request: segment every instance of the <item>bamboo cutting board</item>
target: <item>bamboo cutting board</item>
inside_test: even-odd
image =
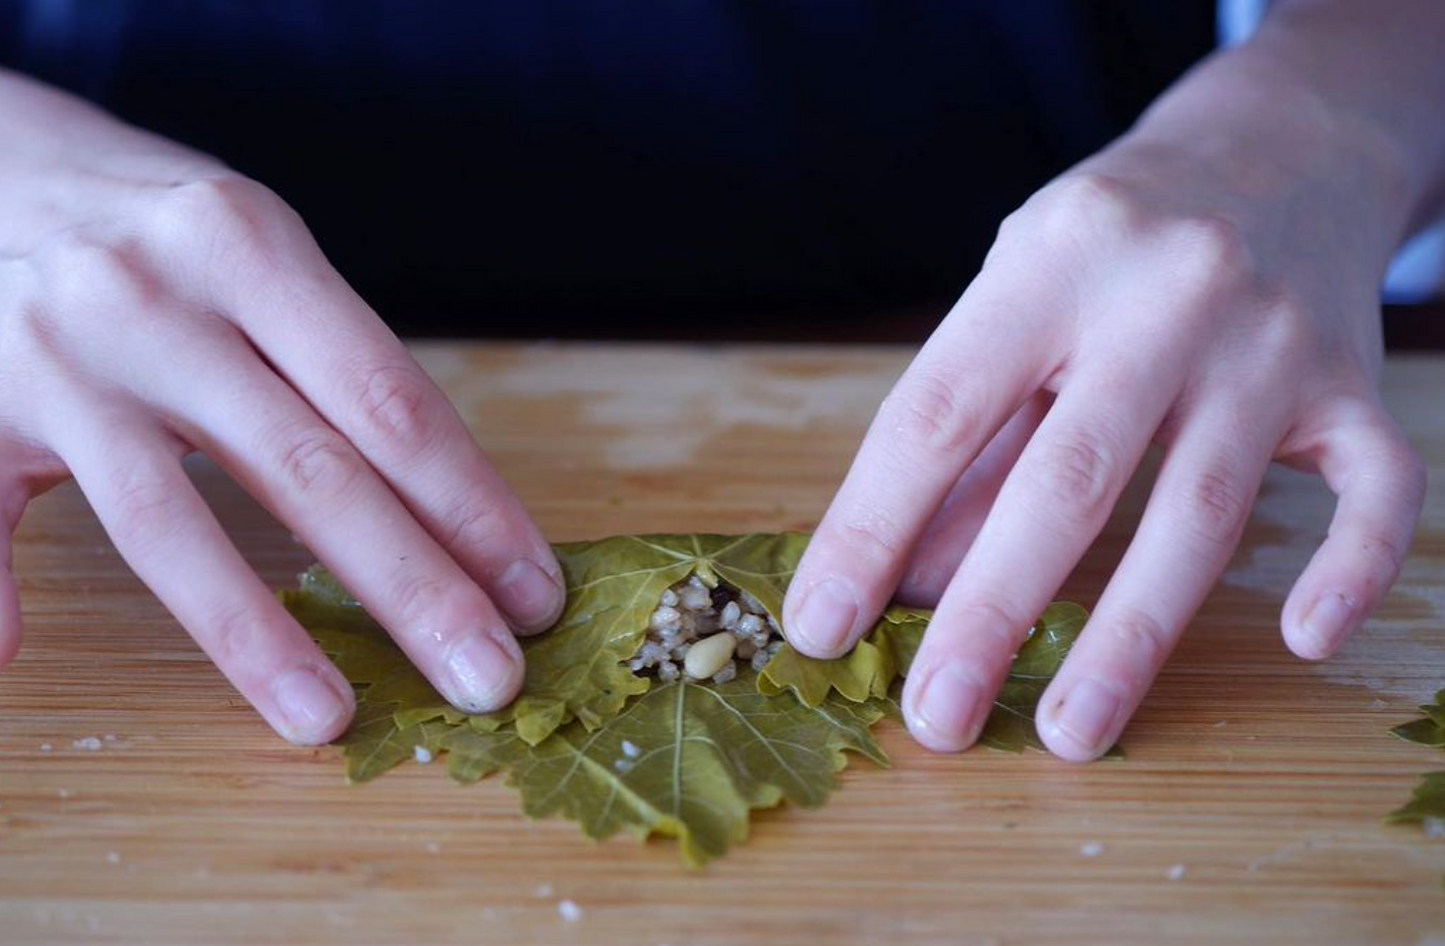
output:
[[[66,485],[32,504],[15,549],[28,635],[20,659],[0,676],[0,943],[251,943],[866,944],[1445,943],[1445,842],[1379,822],[1443,756],[1385,734],[1445,681],[1445,492],[1435,487],[1403,582],[1368,629],[1333,662],[1309,666],[1287,654],[1277,632],[1278,605],[1324,530],[1332,500],[1311,477],[1272,472],[1241,550],[1124,738],[1128,759],[1076,768],[1041,754],[928,755],[890,723],[883,735],[894,769],[854,763],[827,809],[763,812],[748,843],[700,873],[681,868],[671,843],[586,842],[570,822],[527,822],[499,779],[463,789],[436,766],[409,766],[364,787],[346,786],[335,752],[288,747],[270,733],[120,562],[74,488]],[[639,531],[807,530],[823,511],[876,404],[909,359],[904,349],[740,348],[426,344],[416,348],[554,541]],[[288,585],[308,554],[207,464],[193,471],[246,555],[273,586]],[[1384,379],[1391,406],[1429,459],[1437,484],[1445,477],[1445,358],[1393,360]],[[1123,548],[1144,494],[1138,483],[1065,592],[1091,605]]]

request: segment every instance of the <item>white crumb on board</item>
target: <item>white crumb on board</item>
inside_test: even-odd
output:
[[[1185,875],[1187,871],[1187,866],[1182,863],[1177,863],[1168,868],[1166,875],[1167,879],[1174,881],[1181,880]]]
[[[583,909],[576,903],[569,899],[563,899],[557,903],[557,910],[560,917],[567,922],[577,922],[583,917]]]
[[[1079,852],[1082,857],[1091,858],[1097,857],[1104,853],[1106,846],[1099,842],[1088,842],[1080,846]]]
[[[109,864],[119,864],[121,861],[121,855],[115,851],[111,851],[106,854],[106,859]]]
[[[103,747],[103,741],[98,737],[93,736],[75,740],[71,743],[73,749],[81,751],[100,751]]]

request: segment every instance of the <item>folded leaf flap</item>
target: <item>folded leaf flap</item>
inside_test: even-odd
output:
[[[570,723],[538,746],[521,749],[524,757],[511,763],[511,782],[522,793],[524,810],[535,818],[556,814],[578,821],[586,834],[600,840],[625,827],[641,835],[657,833],[678,837],[684,859],[695,866],[726,852],[730,844],[746,839],[749,811],[787,801],[807,808],[822,804],[836,785],[836,772],[845,765],[844,750],[855,750],[884,765],[888,759],[867,730],[884,714],[880,707],[833,699],[819,707],[805,707],[790,695],[763,697],[749,673],[727,684],[708,686],[680,681],[656,686],[594,732]]]
[[[833,693],[855,702],[886,697],[892,684],[909,670],[932,615],[928,611],[896,607],[889,609],[871,632],[850,654],[835,660],[813,660],[786,646],[762,671],[757,682],[761,693],[770,696],[790,689],[805,705],[817,705]],[[1076,604],[1058,601],[1047,607],[1021,646],[978,741],[1004,751],[1022,751],[1023,747],[1043,748],[1035,730],[1034,714],[1039,700],[1088,620],[1087,610]]]

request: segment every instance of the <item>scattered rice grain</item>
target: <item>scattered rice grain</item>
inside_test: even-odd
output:
[[[1168,868],[1166,875],[1167,879],[1174,881],[1180,880],[1185,876],[1187,869],[1186,865],[1182,863],[1177,863]]]
[[[417,744],[414,748],[414,761],[419,764],[428,764],[432,762],[434,758],[434,754],[427,747]]]
[[[582,917],[584,911],[580,906],[570,899],[563,899],[557,903],[558,914],[565,922],[578,922]]]
[[[1080,855],[1087,858],[1092,858],[1097,857],[1104,853],[1105,847],[1102,843],[1096,842],[1089,842],[1082,845],[1079,850]]]
[[[103,744],[100,738],[92,736],[76,740],[71,744],[73,749],[81,751],[98,751],[103,748]]]
[[[623,740],[621,744],[621,748],[624,754],[629,758],[636,759],[641,753],[641,749],[633,743],[627,740]]]

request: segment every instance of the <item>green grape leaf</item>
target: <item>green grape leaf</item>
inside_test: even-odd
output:
[[[892,607],[859,650],[836,662],[811,661],[785,648],[760,676],[748,669],[728,683],[661,682],[631,673],[626,663],[641,647],[651,615],[666,588],[695,574],[711,588],[723,581],[753,596],[776,621],[789,582],[809,538],[788,535],[623,537],[557,546],[569,593],[565,613],[551,632],[522,642],[528,665],[521,698],[501,713],[468,717],[451,708],[342,586],[319,566],[303,575],[298,590],[281,593],[282,600],[357,689],[358,715],[340,744],[350,780],[363,783],[406,761],[444,756],[450,777],[467,784],[504,770],[529,816],[575,819],[589,837],[600,839],[622,832],[676,837],[685,862],[699,865],[746,838],[751,811],[788,801],[803,808],[824,804],[851,750],[886,766],[888,760],[869,728],[897,708],[891,690],[913,660],[930,615],[923,611]],[[1086,617],[1076,605],[1052,605],[1022,648],[982,741],[1003,749],[1038,744],[1032,733],[1032,711]]]
[[[786,644],[763,669],[758,679],[759,690],[765,695],[775,695],[789,689],[806,705],[819,705],[833,690],[854,702],[887,697],[893,682],[911,662],[932,612],[895,606],[888,609],[871,632],[846,656],[831,661],[808,658]]]
[[[683,860],[696,867],[747,837],[749,812],[786,801],[804,808],[822,806],[836,785],[836,773],[846,765],[844,750],[857,751],[883,766],[889,761],[868,731],[884,714],[882,707],[833,698],[816,707],[805,706],[789,694],[773,697],[761,695],[750,671],[723,685],[702,685],[681,681],[656,686],[594,732],[574,721],[534,748],[516,743],[509,782],[520,791],[525,812],[532,817],[559,815],[578,822],[587,836],[601,840],[626,828],[641,838],[655,833],[678,838]]]
[[[593,730],[621,710],[627,699],[647,691],[649,680],[632,674],[625,664],[643,644],[649,618],[665,589],[695,573],[712,588],[721,580],[755,596],[773,618],[779,620],[785,591],[809,538],[802,534],[624,536],[555,546],[567,589],[567,607],[550,632],[521,641],[527,665],[522,693],[514,703],[499,712],[470,718],[469,725],[481,732],[511,724],[526,742],[536,744],[574,718]],[[396,702],[400,727],[438,719],[455,724],[465,719],[430,686],[334,577],[318,566],[303,574],[299,590],[281,593],[283,603],[354,683],[369,683],[368,702]]]
[[[1434,703],[1421,705],[1419,709],[1424,718],[1396,726],[1390,730],[1392,734],[1406,741],[1432,747],[1445,748],[1445,688],[1436,693]]]
[[[1387,823],[1420,823],[1434,836],[1445,830],[1445,771],[1435,771],[1423,774],[1415,787],[1410,801],[1385,817]]]
[[[760,673],[758,683],[761,692],[769,696],[789,689],[805,704],[816,704],[834,691],[852,702],[885,697],[895,679],[907,673],[931,617],[930,612],[896,607],[889,610],[871,632],[850,654],[835,660],[814,660],[785,647]],[[979,740],[982,744],[1005,751],[1021,752],[1025,747],[1044,748],[1036,734],[1034,717],[1039,699],[1064,660],[1089,617],[1081,605],[1057,601],[1047,607],[1019,650]]]
[[[722,579],[757,598],[774,618],[780,617],[783,595],[809,538],[803,534],[788,533],[739,536],[703,535],[660,535],[624,536],[555,546],[567,587],[567,608],[551,632],[523,642],[528,668],[521,698],[497,718],[514,721],[521,738],[535,745],[568,720],[579,719],[587,729],[595,729],[618,712],[628,698],[647,691],[648,681],[632,674],[625,664],[643,644],[649,619],[665,589],[695,573],[711,588]]]

